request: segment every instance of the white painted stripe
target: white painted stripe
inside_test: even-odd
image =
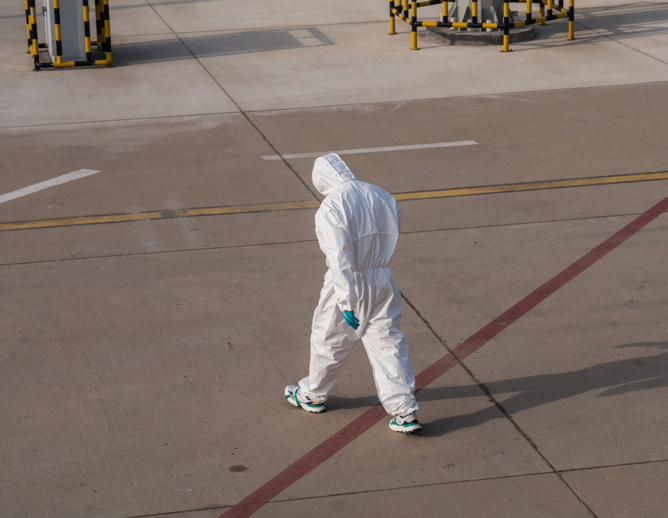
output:
[[[83,169],[72,172],[20,189],[0,196],[0,203],[3,203],[12,200],[52,187],[95,174],[101,172],[96,170]]]
[[[453,147],[461,146],[478,145],[476,141],[469,140],[467,141],[449,142],[411,145],[356,149],[333,151],[335,154],[342,155],[369,153],[410,150],[434,148]],[[307,158],[319,157],[327,154],[330,152],[320,152],[318,153],[309,153],[285,155],[279,155],[261,156],[265,160],[278,160],[282,158],[286,159]]]

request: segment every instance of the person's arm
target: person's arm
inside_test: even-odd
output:
[[[396,211],[397,215],[397,223],[398,229],[400,232],[402,217],[402,207],[395,198]]]
[[[343,311],[354,311],[357,304],[357,296],[355,292],[355,280],[352,269],[355,261],[354,246],[348,228],[332,208],[323,205],[316,214],[316,232],[321,250],[325,253],[339,307]]]

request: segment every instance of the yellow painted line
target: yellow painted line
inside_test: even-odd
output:
[[[0,223],[0,231],[34,229],[86,225],[166,219],[200,216],[206,216],[278,211],[295,210],[319,207],[320,203],[316,201],[297,202],[227,207],[199,208],[176,210],[169,210],[124,214],[118,214],[95,216],[87,216],[29,221]]]
[[[0,231],[36,229],[139,221],[206,216],[312,209],[319,208],[319,201],[302,201],[281,203],[224,207],[196,208],[176,210],[165,210],[126,214],[117,214],[94,216],[82,216],[76,217],[0,223]],[[659,172],[609,176],[519,183],[428,191],[393,194],[398,201],[420,200],[516,192],[565,188],[595,186],[661,180],[668,180],[668,171]]]
[[[613,184],[668,179],[668,172],[659,172],[657,173],[649,173],[575,179],[544,181],[497,185],[443,190],[395,194],[395,198],[399,201],[467,196],[476,195],[527,191],[574,187],[580,187]]]

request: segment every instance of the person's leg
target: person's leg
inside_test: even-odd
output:
[[[373,308],[367,325],[362,335],[362,339],[371,364],[379,400],[389,414],[393,416],[407,416],[419,410],[414,394],[415,388],[415,375],[408,344],[404,334],[399,328],[401,322],[402,304],[400,292],[394,279],[391,275],[387,280],[387,284],[378,289],[379,298]]]
[[[395,416],[407,416],[419,410],[414,394],[415,388],[415,376],[407,341],[403,333],[396,328],[382,329],[369,324],[367,331],[362,339],[372,367],[376,387],[379,399],[388,414]]]
[[[309,398],[315,403],[323,403],[332,389],[341,370],[355,343],[355,332],[346,323],[340,310],[337,305],[337,299],[331,282],[326,282],[321,292],[320,300],[313,317],[311,340],[311,352],[309,374],[299,382],[300,392]]]

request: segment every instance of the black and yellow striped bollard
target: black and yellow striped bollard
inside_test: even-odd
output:
[[[503,50],[500,52],[512,52],[509,46],[509,42],[510,36],[509,34],[510,30],[510,8],[508,0],[504,0],[503,25],[504,34],[503,37]]]
[[[419,50],[417,43],[417,0],[412,0],[411,7],[411,50]]]
[[[571,40],[575,40],[574,25],[574,0],[569,0],[569,9],[568,13],[569,25],[569,35],[568,39]]]

